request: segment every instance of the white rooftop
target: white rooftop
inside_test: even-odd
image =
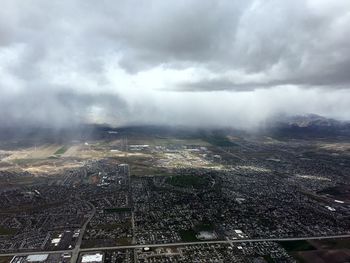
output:
[[[48,254],[39,254],[35,255],[28,255],[26,259],[28,263],[29,262],[45,262],[43,261],[47,260],[48,256]]]
[[[81,261],[82,263],[95,262],[102,262],[103,258],[103,255],[101,253],[97,253],[92,255],[91,254],[87,255],[85,255],[82,257],[82,261]]]
[[[57,244],[60,243],[61,239],[62,238],[55,238],[51,240],[52,245],[53,244]]]

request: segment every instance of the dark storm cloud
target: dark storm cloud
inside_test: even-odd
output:
[[[0,13],[0,122],[22,122],[54,123],[58,125],[85,121],[90,118],[102,121],[114,119],[118,123],[142,122],[163,123],[171,119],[184,124],[199,120],[199,124],[227,123],[228,119],[235,123],[244,122],[247,116],[257,116],[249,122],[260,121],[281,111],[295,110],[298,104],[298,113],[310,111],[317,113],[331,112],[336,118],[346,116],[350,109],[345,103],[334,103],[340,98],[349,99],[350,67],[350,2],[346,0],[333,1],[321,0],[296,0],[292,1],[264,0],[233,1],[195,0],[168,1],[164,0],[140,1],[135,0],[101,1],[30,1],[4,0]],[[212,117],[212,113],[221,114],[222,118]],[[211,98],[203,93],[210,91]],[[217,98],[213,105],[212,97]],[[235,103],[236,107],[228,106]],[[241,104],[237,101],[247,101]]]
[[[110,19],[99,25],[96,30],[122,50],[120,66],[133,73],[162,64],[175,68],[183,65],[204,67],[219,75],[231,70],[239,70],[249,74],[258,73],[263,74],[268,78],[259,82],[256,86],[265,88],[277,85],[331,86],[348,84],[350,80],[349,66],[350,61],[349,36],[350,19],[347,11],[350,7],[344,0],[333,5],[328,1],[319,1],[319,7],[311,1],[252,1],[200,1],[179,1],[170,4],[165,1],[156,1],[136,7],[135,1],[130,4],[122,3],[126,10],[119,11],[112,10],[104,11]],[[214,91],[222,88],[213,86]],[[106,6],[102,5],[103,10],[107,10]],[[111,16],[114,11],[116,16]],[[250,89],[250,85],[245,85]]]
[[[49,91],[44,88],[35,88],[35,92],[29,90],[16,94],[10,94],[0,97],[1,112],[0,113],[0,122],[2,126],[9,126],[21,124],[21,126],[32,125],[43,125],[46,127],[56,127],[73,126],[92,121],[87,118],[93,107],[98,107],[103,108],[109,117],[118,118],[115,114],[115,108],[119,109],[118,113],[122,114],[125,107],[125,102],[117,96],[100,94],[83,94],[67,89],[62,88],[57,91]]]
[[[205,92],[224,91],[247,92],[258,89],[273,88],[271,87],[294,85],[303,88],[311,88],[315,87],[322,88],[344,89],[349,88],[350,78],[349,70],[350,64],[346,63],[343,67],[339,66],[339,70],[326,72],[322,75],[317,74],[304,76],[302,75],[297,78],[284,79],[280,80],[274,80],[263,82],[248,82],[241,83],[223,78],[215,79],[205,79],[195,82],[191,81],[182,83],[170,89],[171,91],[186,92]]]

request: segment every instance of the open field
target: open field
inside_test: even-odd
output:
[[[70,147],[68,147],[70,148],[66,150],[64,154],[62,154],[62,157],[66,157],[64,158],[70,157],[74,157],[79,155],[79,151],[81,150],[81,146],[79,145],[75,145]]]
[[[55,152],[59,150],[62,147],[59,145],[54,144],[50,145],[44,145],[35,147],[27,148],[22,150],[14,151],[7,159],[7,160],[26,159],[44,159],[49,157],[55,154]]]
[[[82,143],[78,143],[61,145],[55,144],[50,145],[46,144],[41,146],[20,149],[3,152],[4,157],[0,163],[1,169],[5,170],[14,168],[32,173],[37,175],[44,174],[53,174],[64,170],[83,166],[84,162],[90,160],[97,160],[105,158],[113,158],[122,163],[129,163],[131,168],[131,175],[166,175],[168,168],[210,166],[210,163],[202,158],[197,154],[188,151],[169,153],[152,153],[140,151],[125,151],[120,140],[104,141],[106,140],[98,140]],[[203,146],[208,144],[200,140],[193,140],[154,138],[147,140],[140,139],[132,140],[133,143],[145,145],[149,143],[156,146],[171,145],[198,145]]]
[[[350,143],[347,143],[344,142],[340,143],[321,143],[317,146],[321,149],[330,151],[334,151],[344,153],[348,152],[346,153],[350,154]]]
[[[51,174],[64,170],[83,166],[85,160],[96,160],[108,157],[113,157],[117,155],[108,149],[108,144],[103,144],[99,141],[86,145],[82,143],[79,144],[75,143],[71,145],[45,144],[41,146],[32,147],[5,151],[3,154],[7,156],[1,160],[0,165],[1,169],[4,170],[16,168],[35,174]],[[123,152],[121,155],[125,155]]]
[[[134,138],[130,139],[128,143],[131,144],[145,144],[153,146],[159,146],[180,145],[185,145],[204,146],[208,146],[211,144],[199,138],[197,139],[192,139],[194,138],[188,139],[181,139],[175,138],[163,137],[161,138]]]
[[[158,155],[157,166],[162,167],[176,168],[197,167],[205,167],[209,168],[217,165],[212,163],[209,161],[205,159],[201,155],[188,151],[178,151],[180,152],[165,153]]]
[[[61,155],[65,153],[69,148],[70,147],[65,146],[63,146],[57,150],[54,154],[55,155]]]

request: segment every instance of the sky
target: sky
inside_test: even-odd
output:
[[[80,123],[105,123],[115,126],[142,124],[229,127],[253,129],[281,115],[299,115],[313,113],[341,120],[350,120],[350,0],[146,0],[99,0],[51,0],[2,0],[0,14],[0,125],[22,125],[29,124],[62,127]]]

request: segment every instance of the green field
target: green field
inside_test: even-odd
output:
[[[65,153],[69,148],[70,147],[65,146],[63,146],[57,150],[54,154],[55,155],[61,155]]]
[[[11,235],[15,233],[15,230],[14,229],[10,229],[0,226],[0,235]]]
[[[305,240],[298,240],[296,241],[283,241],[279,242],[281,246],[285,248],[288,252],[305,251],[311,250],[315,250],[315,246],[314,248],[310,243]]]
[[[223,147],[229,147],[236,146],[238,145],[228,139],[226,136],[216,135],[211,135],[209,136],[202,137],[202,141],[203,140],[209,143],[214,146]]]
[[[181,229],[179,233],[181,238],[184,242],[194,242],[199,240],[196,236],[199,232],[204,231],[213,231],[214,229],[214,225],[210,223],[202,223],[197,225],[192,229],[182,230]]]
[[[131,245],[132,243],[132,239],[130,238],[118,238],[116,241],[117,245],[120,246],[124,246]]]
[[[179,232],[181,239],[185,242],[194,242],[199,240],[196,237],[196,232],[194,230],[188,229],[190,230],[182,230]]]

